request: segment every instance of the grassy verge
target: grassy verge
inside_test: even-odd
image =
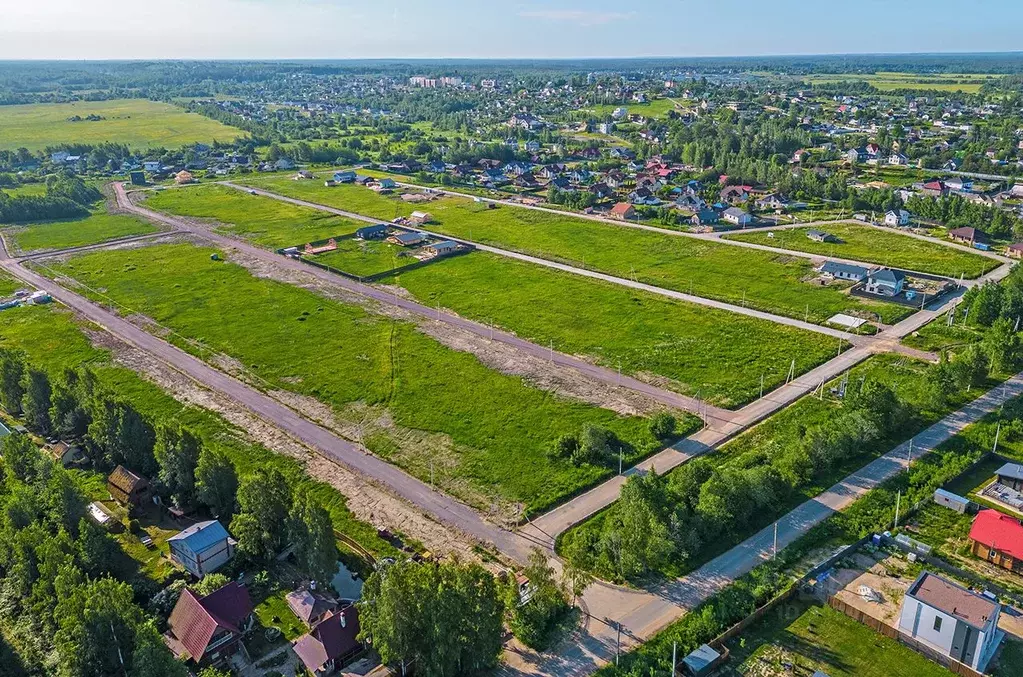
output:
[[[802,228],[773,231],[771,238],[766,232],[736,233],[724,236],[730,239],[833,257],[842,258],[957,278],[962,274],[967,278],[976,278],[1000,265],[995,260],[937,243],[922,241],[891,230],[885,230],[864,225],[844,224],[831,224],[817,228],[834,236],[839,241],[823,243],[812,241],[806,236],[809,229]]]
[[[398,197],[383,196],[353,184],[327,188],[318,181],[295,182],[279,177],[255,177],[244,180],[247,184],[384,220],[408,215],[414,210],[427,210],[435,219],[427,226],[430,230],[659,286],[778,314],[821,322],[838,312],[878,313],[886,324],[906,316],[910,311],[895,305],[854,298],[833,287],[813,286],[801,280],[812,273],[810,261],[762,251],[742,250],[734,246],[634,229],[572,216],[503,205],[493,209],[466,198],[442,197],[424,205],[408,205]]]
[[[4,233],[17,251],[28,253],[46,250],[55,250],[99,243],[118,238],[155,232],[159,229],[146,222],[132,216],[107,213],[106,207],[101,205],[94,210],[92,214],[84,218],[65,221],[50,221],[7,227]]]
[[[253,276],[242,266],[210,260],[211,250],[180,244],[113,252],[91,252],[43,271],[73,277],[121,305],[123,312],[145,315],[176,332],[170,340],[267,388],[321,401],[375,453],[475,505],[493,507],[495,501],[513,503],[529,511],[540,511],[612,474],[611,464],[574,466],[570,461],[548,459],[547,452],[557,437],[591,424],[607,427],[619,437],[627,466],[657,448],[643,418],[623,416],[527,386],[522,380],[485,368],[474,356],[451,350],[418,332],[413,324],[371,314],[360,308],[330,301],[312,292]],[[697,424],[694,416],[681,421],[682,433],[693,431]],[[318,406],[302,400],[301,407]]]

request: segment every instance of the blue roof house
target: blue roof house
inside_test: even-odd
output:
[[[168,539],[171,560],[198,578],[212,572],[230,560],[234,555],[236,543],[230,536],[225,528],[216,519],[195,524]]]

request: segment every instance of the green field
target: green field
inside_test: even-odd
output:
[[[509,249],[670,289],[754,308],[764,311],[822,323],[838,312],[878,313],[886,324],[905,317],[910,311],[896,305],[853,298],[834,287],[813,286],[801,280],[813,274],[811,261],[754,250],[740,250],[734,246],[657,233],[575,217],[503,205],[494,210],[465,198],[445,197],[417,207],[354,185],[327,187],[315,181],[295,182],[279,176],[247,179],[248,184],[388,221],[416,210],[428,211],[434,218],[428,230]]]
[[[416,264],[418,260],[411,255],[411,249],[379,240],[362,240],[351,238],[337,241],[337,250],[309,257],[317,262],[356,276],[367,277]],[[436,261],[432,265],[444,264],[444,261]]]
[[[159,231],[153,225],[132,216],[107,213],[105,205],[99,205],[89,217],[65,221],[57,221],[43,222],[7,227],[3,230],[3,235],[8,242],[13,245],[13,250],[23,253],[51,250],[94,244],[117,238],[150,233]]]
[[[817,670],[832,677],[951,677],[953,673],[897,641],[883,636],[828,606],[808,605],[804,602],[793,601],[783,605],[777,614],[769,614],[740,635],[741,639],[732,640],[728,644],[732,657],[728,674],[786,675],[813,675]]]
[[[58,144],[97,144],[105,142],[121,143],[140,149],[155,147],[174,148],[198,142],[210,143],[214,141],[229,142],[246,135],[243,131],[169,104],[141,99],[123,99],[106,101],[0,106],[0,149],[16,149],[22,146],[34,152]],[[73,116],[84,118],[90,114],[105,118],[97,121],[68,121]]]
[[[973,279],[997,267],[1000,262],[967,251],[933,242],[926,242],[894,231],[863,225],[841,223],[814,228],[833,235],[839,241],[822,243],[810,240],[807,236],[808,228],[799,228],[775,230],[770,238],[766,232],[735,233],[724,236],[730,239],[797,251],[853,260],[956,278],[963,274],[966,278]]]
[[[22,184],[14,188],[6,187],[0,188],[1,191],[12,197],[21,196],[30,196],[35,197],[47,195],[47,188],[45,182],[30,183]]]
[[[675,102],[671,99],[664,98],[647,101],[645,104],[632,102],[620,104],[599,104],[584,110],[596,117],[608,117],[619,107],[626,109],[629,115],[634,114],[657,118],[666,116],[670,111],[675,110]]]
[[[988,74],[947,74],[933,75],[893,72],[879,72],[871,74],[825,74],[804,76],[803,80],[812,83],[828,83],[864,81],[883,92],[908,89],[932,90],[950,92],[961,91],[968,94],[974,94],[979,92],[984,81],[991,80],[1000,76]]]
[[[101,251],[80,255],[44,271],[76,278],[121,304],[122,312],[143,314],[176,332],[174,339],[190,350],[219,363],[227,360],[265,388],[288,391],[322,401],[375,453],[468,502],[492,511],[496,506],[537,512],[613,474],[611,466],[582,465],[548,458],[546,452],[560,434],[578,431],[586,423],[606,426],[621,438],[627,465],[658,448],[642,418],[624,416],[527,386],[522,380],[486,368],[472,355],[451,350],[420,333],[413,324],[371,314],[360,308],[327,300],[311,291],[253,276],[243,266],[210,260],[211,250],[182,243],[124,251]],[[686,417],[681,426],[688,433],[699,424],[694,417]]]
[[[217,232],[250,240],[271,249],[282,248],[351,233],[365,224],[334,215],[279,201],[256,197],[232,188],[216,185],[204,185],[147,192],[146,206],[154,209],[196,218],[214,220]]]
[[[23,350],[31,363],[41,366],[54,376],[65,369],[86,366],[93,370],[102,385],[133,406],[150,421],[176,421],[195,432],[205,445],[226,454],[234,464],[241,479],[259,468],[275,467],[285,474],[293,484],[309,490],[330,511],[335,528],[352,537],[372,552],[382,556],[395,556],[396,549],[377,535],[376,528],[358,520],[347,510],[345,497],[329,485],[311,480],[305,473],[300,462],[248,441],[245,434],[208,410],[183,405],[157,386],[143,379],[137,373],[112,364],[109,353],[92,345],[71,313],[55,305],[22,307],[0,312],[0,346]],[[152,561],[153,553],[139,544],[127,543],[125,548],[151,576],[162,576],[165,572],[159,561]],[[96,491],[105,492],[105,483],[101,476]]]
[[[464,316],[504,328],[543,346],[551,342],[558,351],[589,357],[609,367],[659,382],[670,379],[666,386],[725,407],[739,406],[759,396],[760,377],[768,391],[783,382],[793,358],[800,374],[835,355],[837,339],[735,314],[706,308],[478,251],[471,255],[437,261],[428,266],[405,272],[393,279],[427,307],[445,306]],[[208,188],[159,193],[149,201],[149,205],[197,216],[213,215],[234,221],[216,228],[276,247],[289,237],[293,224],[326,217],[324,213],[221,187]],[[315,260],[358,276],[388,271],[403,260],[392,258],[393,247],[384,243],[341,240],[338,251],[315,256]],[[290,215],[288,221],[262,216],[282,209]],[[335,225],[321,230],[335,232]]]

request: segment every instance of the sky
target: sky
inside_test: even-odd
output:
[[[1023,0],[767,0],[438,0],[0,0],[0,59],[147,59],[538,58],[676,56],[742,56],[746,55],[1022,51]]]

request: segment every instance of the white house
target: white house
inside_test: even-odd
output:
[[[195,524],[168,539],[171,560],[184,568],[198,578],[219,568],[233,557],[236,543],[229,535],[226,529],[216,519]]]
[[[902,292],[905,284],[905,275],[900,271],[885,268],[871,272],[868,276],[864,288],[864,292],[880,296],[893,297]]]
[[[742,226],[749,225],[752,221],[752,217],[746,212],[741,209],[734,207],[724,210],[722,216],[725,222],[735,225]]]
[[[1005,634],[997,628],[1001,607],[997,600],[975,593],[932,573],[924,571],[905,593],[899,623],[899,631],[926,648],[962,663],[979,672],[984,672]]]
[[[910,213],[902,208],[898,210],[890,210],[885,214],[884,223],[887,226],[895,227],[908,225],[910,220]]]
[[[155,172],[160,171],[161,167],[161,163],[157,161],[144,161],[143,166],[144,170],[150,172]]]

